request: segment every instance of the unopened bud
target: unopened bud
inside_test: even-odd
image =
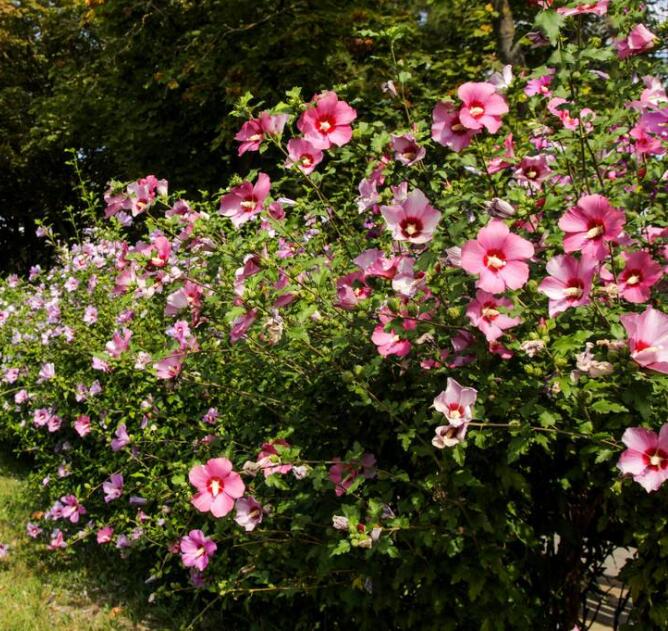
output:
[[[485,202],[485,207],[488,213],[493,217],[504,219],[512,217],[516,214],[516,209],[509,203],[499,198],[493,198],[491,201]]]

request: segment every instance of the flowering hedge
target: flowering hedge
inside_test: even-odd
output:
[[[587,621],[583,603],[611,550],[621,545],[638,549],[621,574],[632,595],[634,617],[650,628],[668,625],[666,511],[668,468],[668,323],[663,276],[668,262],[667,183],[668,97],[651,67],[659,39],[643,22],[643,9],[605,1],[538,10],[531,42],[544,49],[545,64],[532,70],[506,69],[446,90],[438,102],[408,102],[405,72],[386,82],[382,101],[362,104],[329,89],[304,104],[295,89],[270,110],[252,111],[250,95],[240,101],[239,154],[259,152],[256,169],[194,203],[153,176],[108,190],[104,221],[90,226],[76,244],[61,244],[46,225],[39,232],[57,251],[58,261],[49,271],[33,268],[28,279],[8,278],[2,286],[3,437],[35,457],[35,510],[26,533],[55,554],[67,554],[84,545],[115,546],[121,554],[152,558],[155,598],[198,592],[237,622],[263,619],[284,628],[355,624],[368,629],[392,618],[395,628],[569,628]]]

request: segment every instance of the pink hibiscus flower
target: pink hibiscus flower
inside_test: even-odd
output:
[[[411,349],[411,345],[410,341],[401,338],[396,334],[394,328],[387,332],[384,329],[384,325],[380,324],[374,330],[371,340],[376,344],[378,352],[381,356],[386,357],[390,355],[395,355],[399,357],[407,356]]]
[[[229,337],[232,344],[236,343],[244,337],[257,318],[257,309],[252,309],[245,314],[238,317],[232,322]]]
[[[258,119],[250,119],[243,124],[240,130],[235,136],[235,140],[239,141],[238,155],[241,156],[247,151],[257,151],[267,135],[273,136],[277,136],[281,134],[289,116],[285,114],[272,115],[267,112],[262,112]]]
[[[472,139],[479,131],[465,127],[461,122],[459,112],[454,104],[449,102],[439,102],[435,107],[432,114],[433,120],[431,131],[433,140],[438,143],[449,148],[455,152],[459,152],[470,145]]]
[[[629,57],[647,52],[653,48],[658,38],[657,36],[650,31],[642,24],[638,24],[632,29],[627,37],[619,39],[614,42],[618,55],[620,59],[625,59]]]
[[[83,505],[80,504],[77,498],[73,495],[62,496],[60,500],[62,504],[62,510],[61,514],[63,519],[68,519],[72,523],[78,523],[80,517],[86,514],[87,512]]]
[[[654,432],[641,427],[627,428],[621,440],[628,447],[621,455],[617,465],[623,474],[630,475],[648,492],[656,491],[668,477],[668,423],[663,425],[658,435]]]
[[[442,392],[434,399],[433,406],[435,409],[445,415],[451,425],[457,427],[470,421],[472,417],[472,407],[477,397],[477,390],[473,388],[461,386],[456,380],[448,377],[446,390]]]
[[[275,474],[284,474],[289,473],[292,469],[292,464],[281,464],[281,456],[275,445],[286,447],[290,446],[288,442],[284,439],[278,439],[263,444],[257,458],[257,462],[261,467],[265,478]]]
[[[417,244],[425,243],[431,240],[435,229],[441,218],[441,213],[433,208],[424,194],[420,189],[414,189],[401,204],[381,207],[381,213],[392,233],[393,238],[399,241],[406,241]]]
[[[113,528],[109,526],[106,526],[99,529],[96,534],[96,539],[98,544],[103,544],[110,543],[112,539],[113,533],[114,532]]]
[[[309,140],[298,138],[294,138],[289,141],[287,146],[288,152],[288,158],[285,164],[287,167],[296,166],[305,174],[309,174],[313,172],[315,168],[323,159],[323,154],[322,150],[316,147]]]
[[[122,474],[112,474],[108,480],[103,483],[102,488],[105,495],[105,503],[108,503],[121,497],[123,493],[124,480]]]
[[[642,314],[627,314],[620,317],[621,322],[625,328],[629,339],[629,348],[632,359],[642,366],[668,375],[668,315],[649,306]]]
[[[248,532],[254,530],[256,526],[262,522],[263,516],[263,510],[262,505],[251,496],[247,496],[237,500],[235,506],[236,512],[235,519],[236,523],[243,527]]]
[[[560,219],[558,225],[566,234],[564,241],[564,251],[569,252],[581,251],[584,256],[588,256],[600,261],[608,255],[608,243],[613,242],[620,237],[625,221],[625,216],[623,212],[612,207],[606,197],[596,194],[583,196],[579,199],[577,205],[569,209]]]
[[[352,310],[361,302],[366,299],[371,295],[372,291],[371,287],[366,282],[364,272],[353,272],[336,280],[337,300],[336,305],[347,310]]]
[[[81,415],[76,418],[73,425],[75,430],[79,436],[83,438],[90,433],[90,417],[86,415]]]
[[[210,511],[215,517],[222,517],[229,513],[234,506],[235,500],[244,494],[245,486],[239,474],[232,470],[232,464],[227,458],[215,458],[207,461],[206,465],[196,465],[189,471],[189,479],[192,485],[196,487],[198,491],[193,497],[191,502],[199,511],[204,512]]]
[[[495,86],[490,83],[480,83],[468,82],[458,87],[458,96],[463,103],[459,113],[459,120],[464,127],[477,131],[484,127],[491,133],[496,133],[501,126],[501,116],[509,112],[508,106],[504,98],[496,92]]]
[[[541,95],[539,96],[550,97],[552,93],[551,94],[550,86],[554,78],[556,72],[554,68],[549,68],[546,74],[528,81],[524,89],[524,93],[528,96]]]
[[[298,129],[304,134],[305,138],[315,147],[319,149],[328,149],[333,145],[342,146],[349,142],[352,136],[351,124],[357,116],[356,111],[345,102],[339,100],[335,92],[328,91],[314,98],[314,106],[308,108],[301,116],[297,124]]]
[[[376,474],[376,459],[373,454],[365,453],[359,462],[342,463],[338,457],[332,459],[334,464],[330,467],[328,477],[335,487],[335,493],[338,497],[344,495],[350,487],[355,479],[362,473],[367,480],[373,478]]]
[[[435,435],[432,439],[432,445],[440,449],[447,447],[452,447],[463,441],[467,432],[468,424],[464,423],[463,425],[457,426],[451,424],[437,427],[435,431]]]
[[[546,277],[539,285],[539,290],[549,298],[549,316],[553,317],[569,308],[589,304],[589,297],[591,290],[594,273],[597,262],[585,255],[579,260],[570,255],[560,255],[551,259],[546,266],[547,271],[550,276]]]
[[[183,537],[180,542],[179,547],[183,564],[187,567],[194,567],[201,572],[208,566],[209,560],[216,552],[217,546],[215,542],[210,538],[206,537],[201,530],[191,530],[188,535]]]
[[[652,286],[656,284],[663,276],[663,268],[645,251],[639,251],[628,254],[623,252],[622,256],[626,265],[618,277],[618,286],[620,293],[625,300],[634,303],[645,303],[650,299]]]
[[[153,366],[156,372],[156,377],[163,379],[172,379],[179,375],[181,371],[183,362],[185,355],[182,353],[174,353],[157,362],[155,362]]]
[[[255,184],[247,181],[231,189],[230,193],[223,196],[220,202],[219,212],[224,216],[229,217],[236,228],[250,220],[261,212],[264,202],[268,195],[271,185],[270,177],[264,173],[260,173]]]
[[[519,289],[527,282],[529,274],[529,266],[523,261],[534,255],[534,247],[530,242],[517,235],[510,233],[509,229],[503,221],[493,218],[485,227],[480,230],[475,240],[470,240],[462,247],[461,267],[466,271],[472,274],[480,274],[475,286],[486,291],[494,293],[500,293],[508,289]]]
[[[466,314],[472,324],[478,328],[485,336],[489,342],[493,342],[503,335],[504,331],[517,325],[522,321],[519,317],[513,318],[499,311],[499,308],[512,308],[513,304],[511,300],[507,298],[499,298],[485,291],[479,290],[476,295],[475,299],[471,301],[467,307]]]
[[[413,135],[409,134],[405,134],[400,136],[392,136],[392,144],[395,154],[395,159],[406,166],[411,166],[423,159],[426,154],[426,150],[417,143]]]

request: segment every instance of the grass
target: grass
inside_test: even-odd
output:
[[[5,454],[0,453],[0,543],[9,544],[9,555],[0,560],[0,630],[5,631],[84,631],[131,630],[142,631],[179,628],[179,622],[167,623],[156,620],[153,612],[148,617],[145,588],[137,591],[120,582],[109,566],[105,574],[85,563],[65,561],[59,556],[57,560],[45,553],[37,550],[37,546],[25,535],[25,524],[33,507],[29,507],[26,497],[28,493],[25,477],[26,468]],[[135,596],[125,603],[117,592],[124,588]]]

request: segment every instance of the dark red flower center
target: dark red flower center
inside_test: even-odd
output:
[[[504,253],[500,250],[493,249],[488,251],[484,257],[483,262],[485,266],[489,269],[493,271],[497,271],[505,267],[506,263],[506,258]]]
[[[589,222],[588,226],[587,235],[586,235],[588,239],[600,239],[605,232],[605,228],[604,223],[600,220],[595,220],[590,222]]]
[[[623,275],[626,285],[634,286],[642,282],[643,278],[643,272],[639,269],[630,269],[632,270],[625,271]]]
[[[240,205],[244,213],[245,212],[253,212],[257,205],[257,199],[253,196],[246,198],[242,201]]]
[[[501,314],[497,309],[497,304],[493,302],[488,302],[483,305],[481,312],[482,316],[488,323],[493,321]]]
[[[319,132],[323,134],[331,133],[334,129],[336,124],[334,118],[330,115],[326,115],[318,119],[316,126]]]
[[[213,477],[208,480],[207,485],[207,489],[210,494],[215,497],[224,491],[224,482],[221,478]]]
[[[460,419],[465,417],[465,411],[463,407],[458,403],[452,403],[448,404],[448,412],[447,416],[451,419]]]
[[[405,238],[414,238],[422,234],[423,230],[423,225],[422,221],[418,218],[414,217],[407,217],[400,222],[400,227],[402,234]]]
[[[658,448],[657,449],[645,452],[643,455],[644,462],[647,468],[654,471],[664,470],[668,468],[668,453]]]
[[[473,101],[469,106],[469,113],[473,118],[478,119],[484,115],[485,111],[484,105],[477,101]]]
[[[573,301],[579,300],[582,296],[584,292],[584,283],[578,278],[573,278],[568,281],[564,290],[564,294],[567,299]]]

